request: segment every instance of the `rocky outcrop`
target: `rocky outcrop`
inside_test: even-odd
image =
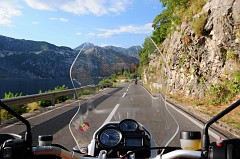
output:
[[[207,90],[213,85],[225,80],[231,81],[233,78],[233,73],[240,72],[240,0],[209,0],[203,8],[202,11],[193,17],[193,21],[184,21],[175,32],[164,41],[160,47],[160,52],[155,52],[150,55],[150,62],[148,68],[145,69],[145,73],[150,75],[145,77],[144,82],[149,84],[153,87],[157,88],[162,86],[161,76],[167,75],[169,89],[170,93],[181,93],[186,96],[192,96],[200,98],[204,96]],[[194,28],[194,22],[199,19],[201,19],[203,24],[201,35],[197,34]],[[166,61],[164,62],[160,55],[161,54],[165,55]],[[154,76],[151,76],[152,70],[154,70]]]

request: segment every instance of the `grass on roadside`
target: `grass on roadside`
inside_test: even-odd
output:
[[[196,98],[187,98],[180,94],[177,95],[172,95],[170,96],[172,99],[177,101],[183,105],[187,108],[192,108],[197,111],[201,113],[205,114],[211,117],[215,116],[216,115],[225,109],[229,106],[235,101],[238,100],[239,97],[237,96],[230,101],[224,104],[214,105],[209,104],[209,101],[213,100],[209,98],[204,98],[200,99]],[[240,130],[240,108],[238,107],[228,114],[219,120],[229,125],[235,129]]]

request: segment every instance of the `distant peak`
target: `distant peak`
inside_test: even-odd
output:
[[[85,51],[87,50],[95,47],[95,45],[89,42],[86,42],[82,44],[74,49],[75,50],[82,50],[82,48],[84,52]]]

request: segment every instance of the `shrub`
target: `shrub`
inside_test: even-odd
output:
[[[236,33],[236,38],[239,39],[240,39],[240,28]]]
[[[98,84],[102,84],[111,83],[114,81],[110,78],[105,78],[101,80]]]
[[[36,110],[40,107],[38,103],[39,102],[31,102],[33,103],[29,103],[27,104],[28,110],[28,112],[32,112]]]
[[[55,98],[55,103],[60,103],[64,102],[69,99],[71,98],[67,95],[66,95],[64,96],[63,96]],[[58,91],[66,90],[69,88],[64,85],[62,86],[58,86],[54,88],[53,92]]]
[[[39,101],[39,105],[42,107],[47,107],[52,105],[52,101],[50,100],[44,99],[46,100],[43,100]]]
[[[238,59],[238,53],[237,53],[234,51],[227,51],[227,54],[226,57],[227,55],[226,59],[229,60],[233,60]]]
[[[88,95],[93,93],[93,91],[91,90],[84,90],[79,94],[80,96],[84,95]]]
[[[5,110],[1,110],[1,115],[0,113],[1,117],[1,120],[6,120],[11,118],[14,117]]]
[[[200,12],[201,12],[201,11],[203,7],[206,3],[206,0],[193,0],[195,1],[191,1],[188,6],[186,10],[186,11],[182,14],[186,16],[188,20],[191,20],[193,16]]]
[[[233,79],[231,79],[230,83],[227,79],[221,83],[217,84],[211,86],[210,90],[208,92],[209,97],[213,98],[212,99],[209,103],[215,105],[227,103],[229,101],[235,96],[240,93],[240,72],[235,72],[233,75]]]
[[[148,70],[150,74],[151,73],[155,73],[156,71],[156,67],[152,66],[149,66]]]
[[[22,91],[21,93],[17,93],[15,94],[11,92],[5,92],[4,95],[4,99],[14,98],[22,96]]]
[[[52,105],[52,101],[48,99],[43,99],[45,100],[41,100],[37,103],[42,107],[47,107]],[[39,93],[40,94],[44,93],[40,90]],[[51,90],[46,91],[48,92]],[[46,92],[45,91],[45,93],[46,93]]]
[[[52,100],[50,99],[46,99],[39,101],[39,105],[42,107],[47,107],[52,105]],[[66,95],[64,96],[63,96],[55,98],[55,102],[56,104],[59,103],[64,102],[69,99],[71,98],[67,95]],[[68,89],[65,85],[61,86],[59,86],[55,87],[53,90],[49,90],[46,92],[53,92],[60,91]],[[39,93],[40,94],[43,92],[40,90]]]
[[[235,82],[240,83],[240,71],[237,71],[234,73],[233,74],[234,81],[237,81]]]
[[[216,84],[218,85],[213,85],[211,86],[209,91],[209,95],[213,97],[213,98],[210,102],[210,104],[217,105],[223,103],[227,102],[226,101],[226,98],[227,96],[230,92],[225,85],[221,84]]]
[[[156,29],[154,30],[153,35],[152,37],[154,41],[158,44],[161,44],[167,37],[171,31],[171,23],[169,22],[167,22],[161,25]]]
[[[11,107],[14,111],[21,115],[21,114],[26,113],[28,112],[27,105],[21,104],[23,105],[19,105],[11,106]],[[22,93],[17,93],[15,94],[11,92],[8,92],[4,94],[4,99],[14,98],[22,96]],[[1,112],[1,119],[9,119],[13,117],[13,116],[6,111],[5,110]]]
[[[193,29],[196,35],[201,36],[204,34],[204,27],[206,23],[208,17],[207,13],[202,14],[199,18],[194,19],[193,24]]]

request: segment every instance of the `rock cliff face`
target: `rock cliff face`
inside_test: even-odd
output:
[[[240,74],[240,0],[209,0],[203,8],[202,11],[193,17],[193,21],[185,21],[177,28],[175,32],[168,37],[161,45],[160,48],[161,54],[165,56],[166,61],[164,66],[159,52],[152,53],[149,57],[150,61],[148,68],[145,69],[144,74],[144,82],[154,88],[162,87],[161,81],[163,73],[168,76],[169,91],[173,94],[179,92],[187,97],[192,96],[200,98],[204,96],[207,90],[209,90],[211,86],[224,81],[231,81],[235,80],[233,74]],[[200,34],[195,30],[197,20],[201,20],[203,24],[202,28],[199,26],[201,30]]]

